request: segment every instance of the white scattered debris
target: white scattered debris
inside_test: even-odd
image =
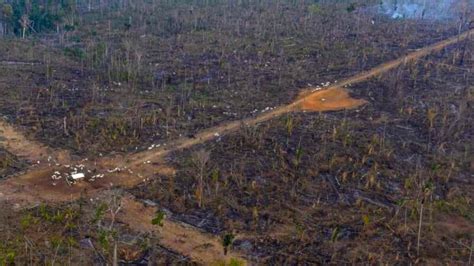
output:
[[[220,135],[220,134],[216,132],[214,135],[215,137],[219,137]]]
[[[102,178],[106,175],[102,174],[99,174],[92,177],[96,178]]]
[[[262,113],[275,109],[272,107],[266,107],[265,109],[261,111]]]
[[[148,150],[151,150],[155,148],[158,148],[162,145],[160,144],[152,144],[149,148],[148,146]]]
[[[230,116],[234,116],[234,117],[238,116],[238,113],[227,112],[223,112],[224,115]]]
[[[90,182],[94,182],[96,179],[100,179],[104,177],[106,175],[102,174],[95,174],[97,175],[93,175],[89,180]]]
[[[108,169],[107,172],[112,173],[116,172],[120,172],[128,168],[126,167],[121,167],[123,168],[117,167],[113,169]]]
[[[331,83],[329,81],[325,83],[321,83],[322,86],[324,87],[328,87]]]
[[[325,98],[321,98],[321,102],[325,102],[327,100]]]

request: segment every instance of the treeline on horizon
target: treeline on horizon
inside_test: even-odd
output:
[[[0,0],[0,25],[2,28],[0,31],[4,35],[11,35],[24,36],[32,32],[34,33],[52,31],[57,31],[60,29],[70,30],[74,28],[74,16],[77,11],[77,3],[82,1],[72,0]]]
[[[46,32],[70,31],[75,29],[79,21],[78,16],[85,12],[98,11],[103,14],[105,11],[122,10],[132,7],[149,4],[171,8],[175,6],[187,5],[193,7],[202,7],[220,5],[247,7],[261,7],[270,4],[277,4],[281,3],[293,5],[301,5],[341,3],[347,3],[349,10],[364,2],[373,2],[375,1],[343,0],[137,0],[29,0],[0,0],[0,36],[11,35],[18,36],[23,38],[33,33]]]

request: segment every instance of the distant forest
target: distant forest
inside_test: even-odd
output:
[[[0,25],[1,27],[0,32],[3,35],[13,34],[25,37],[25,35],[32,32],[55,31],[62,29],[68,30],[74,27],[74,22],[73,18],[76,11],[77,0],[0,0]]]
[[[77,25],[77,16],[81,10],[86,11],[90,11],[96,7],[115,7],[130,2],[126,0],[44,0],[0,0],[0,36],[5,35],[15,35],[24,37],[30,33],[69,31],[74,30]]]
[[[9,35],[15,35],[23,38],[33,33],[46,32],[73,31],[77,26],[78,22],[77,16],[83,12],[99,10],[102,14],[105,10],[124,10],[128,7],[133,6],[140,6],[147,1],[117,0],[0,0],[0,36]],[[184,5],[201,6],[210,6],[224,4],[242,6],[259,5],[269,1],[235,0],[160,0],[153,1],[153,5],[170,6]],[[297,5],[312,3],[329,2],[324,0],[294,0],[287,2]],[[348,10],[354,9],[355,5],[352,1],[340,0],[339,3],[348,2]]]

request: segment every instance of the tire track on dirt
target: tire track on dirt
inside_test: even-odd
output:
[[[103,178],[87,182],[81,182],[71,185],[64,182],[52,185],[51,176],[59,170],[69,171],[65,165],[46,166],[31,170],[24,175],[9,179],[0,183],[0,200],[11,202],[19,208],[41,202],[64,202],[95,195],[101,191],[114,187],[132,188],[157,174],[173,174],[174,170],[167,167],[162,160],[167,155],[217,138],[225,134],[236,131],[243,126],[252,126],[296,110],[306,110],[309,102],[310,109],[314,111],[330,111],[353,108],[364,104],[363,100],[351,99],[344,87],[364,81],[393,69],[403,64],[417,59],[466,39],[474,33],[474,29],[460,35],[434,44],[418,50],[396,60],[391,61],[347,79],[341,81],[320,91],[316,91],[306,94],[289,104],[247,119],[225,123],[202,131],[193,138],[181,138],[163,145],[161,148],[134,154],[103,158],[92,161],[85,159],[77,163],[83,164],[90,173],[106,173]],[[193,236],[189,239],[201,237],[199,242],[212,243],[205,251],[185,245],[172,234],[165,234],[161,236],[164,244],[171,249],[200,262],[211,262],[211,260],[223,258],[222,245],[213,237],[205,234],[194,228],[180,226],[176,223],[169,221],[162,230],[179,231],[184,235]],[[151,225],[149,219],[156,209],[136,209],[142,204],[129,198],[121,219],[133,228],[140,230],[149,230]],[[39,144],[35,147],[42,152],[29,154],[21,142],[25,141],[26,145],[37,145],[23,137],[21,133],[4,124],[3,127],[8,129],[10,148],[17,154],[32,158],[42,157],[49,149]],[[230,254],[236,257],[245,257],[241,254]],[[72,163],[69,159],[63,163]],[[229,255],[223,259],[230,259]],[[341,105],[342,98],[345,103]],[[353,103],[348,105],[347,101]]]

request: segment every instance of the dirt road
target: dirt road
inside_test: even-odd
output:
[[[330,94],[333,96],[327,99],[324,105],[320,105],[317,109],[311,108],[315,111],[330,111],[354,108],[364,104],[359,100],[354,100],[347,96],[334,96],[348,93],[343,88],[350,85],[362,82],[386,72],[408,62],[413,61],[434,52],[439,51],[451,45],[471,37],[474,33],[473,29],[458,36],[450,38],[410,53],[404,57],[385,63],[370,70],[356,75],[336,83],[324,89],[324,91],[317,91],[308,94],[287,105],[279,107],[265,113],[246,119],[227,123],[205,130],[200,133],[195,135],[195,138],[182,138],[172,142],[163,148],[151,151],[147,151],[131,156],[132,165],[139,164],[144,161],[154,161],[173,151],[184,149],[208,141],[237,130],[243,125],[252,126],[270,120],[283,114],[302,109],[304,110],[308,109],[308,102],[313,102],[318,99],[321,99]]]
[[[18,131],[4,123],[0,124],[0,137],[4,138],[4,146],[12,152],[31,160],[44,160],[46,154],[58,154],[58,163],[40,166],[32,169],[24,175],[11,178],[0,183],[0,200],[11,202],[19,208],[41,202],[61,202],[74,200],[82,196],[92,196],[100,191],[114,187],[133,187],[151,178],[157,173],[168,174],[173,174],[174,170],[166,167],[162,160],[167,154],[194,146],[217,138],[225,134],[236,131],[243,125],[251,126],[297,110],[330,111],[354,108],[364,104],[364,100],[352,99],[343,87],[367,80],[397,67],[407,62],[412,61],[456,43],[467,38],[474,33],[474,29],[461,35],[448,39],[418,50],[403,57],[389,62],[357,75],[339,82],[322,90],[312,92],[302,96],[292,103],[246,119],[227,123],[202,131],[193,138],[181,138],[166,144],[159,148],[130,155],[102,158],[93,161],[85,160],[71,162],[68,156],[61,157],[62,151],[51,153],[50,149],[40,144],[29,140]],[[173,232],[160,235],[164,245],[199,262],[207,263],[216,259],[222,259],[222,245],[213,237],[191,227],[180,227],[177,223],[169,222],[163,227],[163,231]],[[126,202],[130,208],[126,208],[122,216],[122,220],[137,230],[149,230],[150,217],[154,211],[138,209],[140,204],[130,199]],[[51,177],[71,173],[71,168],[82,171],[86,174],[86,179],[71,186],[62,179],[57,181]],[[175,232],[179,231],[184,235],[191,236],[188,240],[195,244],[186,245],[177,239]],[[213,243],[209,249],[196,248],[196,244],[192,240],[199,239],[199,243]],[[244,257],[240,254],[231,254],[232,256]],[[231,258],[227,255],[224,259]]]
[[[0,145],[20,158],[28,160],[34,164],[38,164],[47,162],[54,163],[65,163],[70,161],[69,152],[62,150],[55,150],[40,143],[29,139],[19,130],[10,125],[0,118]]]
[[[227,266],[231,259],[236,259],[241,262],[246,262],[245,258],[237,252],[230,251],[225,256],[223,250],[222,241],[216,236],[206,233],[186,224],[168,220],[164,221],[163,227],[152,225],[150,221],[154,218],[158,208],[152,207],[147,207],[130,197],[126,197],[121,200],[122,209],[117,218],[120,222],[127,224],[130,228],[137,232],[152,232],[160,236],[160,244],[179,252],[181,254],[189,255],[195,261],[207,265],[217,264],[225,261]]]

